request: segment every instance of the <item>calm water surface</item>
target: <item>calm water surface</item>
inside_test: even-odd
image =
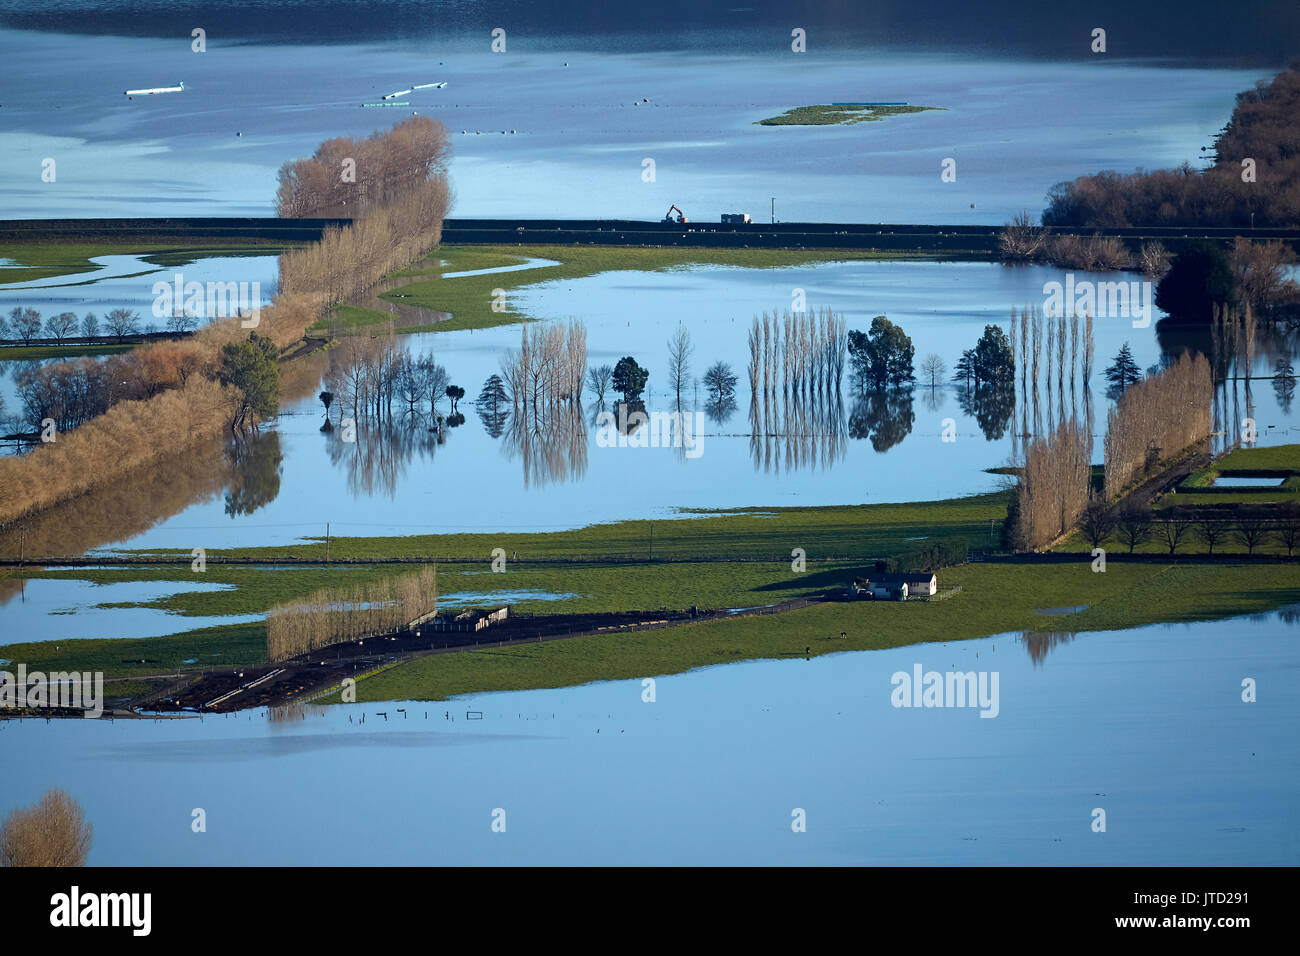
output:
[[[1274,613],[1253,618],[1074,635],[1005,635],[963,642],[720,666],[657,679],[655,703],[643,703],[640,679],[564,689],[478,695],[446,702],[340,706],[272,718],[264,711],[200,720],[3,722],[0,738],[8,760],[43,772],[0,776],[0,809],[31,802],[48,786],[66,787],[84,806],[96,830],[92,864],[703,864],[1294,865],[1300,861],[1300,835],[1294,811],[1300,788],[1300,698],[1293,689],[1300,662],[1294,613]],[[969,708],[893,708],[891,676],[919,665],[925,670],[999,672],[999,712],[992,720]],[[1241,681],[1250,676],[1258,685],[1258,703],[1241,702]],[[189,830],[195,807],[207,811],[207,833]],[[793,809],[807,811],[807,833],[791,832]],[[1107,811],[1106,833],[1090,829],[1095,808]],[[496,808],[506,810],[506,833],[489,829]]]

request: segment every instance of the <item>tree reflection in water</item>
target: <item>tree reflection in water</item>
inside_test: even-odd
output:
[[[543,487],[548,484],[581,479],[586,473],[588,462],[588,432],[582,405],[577,400],[546,405],[532,405],[517,409],[511,414],[503,435],[503,448],[508,458],[518,458],[522,462],[525,487]]]
[[[837,388],[821,391],[788,392],[782,391],[761,391],[752,396],[750,406],[750,453],[754,468],[777,473],[817,467],[828,469],[845,457],[847,450],[843,405]]]
[[[18,557],[21,548],[25,557],[78,555],[95,548],[116,544],[141,534],[193,505],[216,499],[235,480],[233,462],[226,453],[222,438],[216,437],[187,445],[183,454],[164,456],[153,464],[100,487],[0,529],[0,555]]]
[[[911,388],[871,392],[858,398],[850,415],[848,426],[849,437],[856,439],[869,438],[875,451],[883,452],[900,443],[911,431],[915,421],[915,414],[913,410],[913,393]]]
[[[960,406],[965,414],[975,418],[986,440],[993,441],[1001,439],[1006,432],[1014,412],[1016,399],[1014,381],[1008,381],[997,385],[989,385],[971,389],[961,389],[959,393]],[[1063,396],[1060,405],[1064,407]]]
[[[323,436],[331,463],[345,470],[349,492],[355,497],[368,497],[380,490],[393,499],[399,482],[415,454],[432,459],[438,445],[444,440],[442,434],[422,417],[414,418],[407,417],[399,422],[381,424],[357,425],[355,429],[355,441],[343,441],[344,432],[341,428]]]
[[[234,438],[226,447],[226,456],[232,467],[231,481],[224,496],[224,512],[232,517],[251,514],[275,499],[279,493],[283,459],[280,436],[277,430],[265,430]]]
[[[1040,667],[1050,651],[1075,639],[1077,632],[1022,632],[1022,640],[1034,665]]]
[[[737,409],[737,404],[734,398],[728,396],[726,399],[706,402],[703,407],[706,417],[717,426],[725,425]]]

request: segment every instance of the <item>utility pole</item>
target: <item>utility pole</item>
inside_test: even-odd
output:
[[[775,224],[775,215],[774,208],[775,198],[771,196],[771,220],[772,224]]]
[[[649,560],[653,562],[653,523],[652,520],[649,524],[650,535],[649,544]]]
[[[329,561],[329,547],[330,529],[330,525],[328,521],[327,523],[326,548],[326,563],[330,562]]]

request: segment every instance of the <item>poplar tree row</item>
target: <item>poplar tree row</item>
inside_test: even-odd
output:
[[[416,573],[346,587],[321,589],[301,599],[275,606],[267,613],[267,650],[269,660],[279,661],[335,644],[402,630],[418,618],[435,610],[437,601],[436,567],[424,566]]]
[[[512,350],[501,359],[502,381],[515,409],[532,408],[536,410],[559,403],[580,402],[587,369],[586,327],[581,321],[574,319],[565,324],[552,323],[530,330],[527,324],[521,326],[521,344],[519,350]]]
[[[1108,499],[1116,498],[1134,483],[1193,444],[1208,437],[1211,429],[1212,382],[1209,364],[1204,355],[1184,353],[1178,360],[1160,372],[1130,385],[1109,412],[1105,442],[1105,494]]]
[[[846,322],[826,307],[815,311],[794,313],[787,311],[780,316],[765,312],[755,318],[747,336],[750,355],[748,370],[751,392],[799,394],[804,393],[838,391],[842,381],[847,345]]]

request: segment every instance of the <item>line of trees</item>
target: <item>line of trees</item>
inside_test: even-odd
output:
[[[1093,499],[1080,523],[1080,529],[1093,548],[1099,547],[1114,537],[1131,553],[1144,544],[1153,541],[1168,554],[1175,555],[1189,538],[1194,537],[1205,546],[1207,554],[1213,555],[1216,547],[1227,541],[1238,543],[1250,554],[1272,542],[1285,547],[1288,557],[1292,557],[1300,543],[1300,508],[1293,504],[1283,505],[1274,517],[1249,512],[1227,521],[1210,516],[1191,518],[1172,512],[1160,514],[1138,505],[1132,505],[1115,512],[1100,499]]]
[[[213,436],[236,424],[253,425],[270,411],[265,364],[253,363],[247,380],[236,374],[224,346],[251,342],[245,317],[233,317],[209,323],[183,344],[195,351],[176,351],[172,342],[142,346],[121,357],[123,376],[96,400],[108,409],[20,458],[0,459],[0,525],[117,479],[122,473],[179,453],[198,437]],[[330,231],[320,242],[282,255],[280,291],[270,307],[260,310],[254,335],[270,344],[255,347],[282,356],[340,295],[354,292],[358,283],[370,284],[388,271],[410,264],[438,242],[448,197],[444,174],[415,184],[401,198],[371,209],[365,218],[345,229]],[[70,422],[82,420],[82,409],[94,406],[90,399],[70,401],[60,413]],[[136,390],[119,390],[120,384],[137,382]],[[345,257],[360,252],[364,254],[356,263]],[[251,399],[243,387],[259,393]]]
[[[445,173],[450,154],[450,140],[444,125],[427,117],[412,117],[385,131],[377,131],[367,138],[339,137],[322,142],[312,157],[285,163],[278,172],[277,215],[286,218],[325,217],[358,217],[371,209],[405,199],[419,184]]]
[[[335,644],[400,630],[421,616],[436,610],[437,598],[435,566],[424,566],[416,573],[346,587],[321,589],[301,599],[275,606],[267,613],[267,651],[269,660],[279,661]]]
[[[1092,432],[1092,406],[1089,386],[1095,359],[1093,316],[1088,311],[1081,322],[1078,314],[1047,316],[1036,306],[1011,311],[1010,333],[1006,341],[1013,365],[1019,368],[1019,397],[1013,403],[1020,407],[1020,422],[1013,430],[1013,439],[1051,432],[1058,422],[1079,418],[1088,434]],[[1006,356],[996,339],[985,345],[985,354],[993,357]],[[1001,393],[995,389],[990,391],[984,404],[998,411]],[[972,352],[970,362],[972,379],[976,370],[976,353]],[[958,377],[966,373],[959,363]]]
[[[444,217],[449,207],[450,197],[445,178],[440,177],[412,185],[400,201],[370,209],[347,226],[326,229],[318,242],[286,251],[281,255],[279,284],[282,292],[308,294],[322,309],[343,302],[363,292],[384,276],[413,262],[439,242]]]
[[[1076,419],[1062,423],[1047,436],[1029,441],[1025,449],[1025,460],[1019,483],[1009,505],[1008,519],[1004,527],[1008,545],[1016,551],[1035,550],[1046,546],[1065,533],[1078,522],[1089,502],[1091,435]]]
[[[580,402],[587,372],[586,329],[581,321],[574,319],[565,324],[551,323],[530,331],[526,323],[521,328],[521,344],[519,350],[512,350],[501,359],[502,382],[515,409],[531,408],[535,410],[562,402]]]
[[[1170,459],[1188,447],[1208,437],[1211,429],[1211,400],[1212,385],[1209,364],[1204,355],[1185,353],[1165,369],[1129,386],[1109,413],[1105,441],[1105,496],[1112,501],[1137,480],[1153,471],[1162,461]]]
[[[1239,94],[1231,119],[1215,141],[1214,166],[1199,172],[1186,163],[1176,169],[1144,171],[1123,174],[1110,170],[1053,186],[1043,218],[1044,225],[1077,227],[1174,226],[1300,226],[1300,151],[1296,147],[1300,124],[1300,64],[1296,64],[1267,82]]]
[[[838,391],[842,380],[849,338],[844,320],[826,307],[818,310],[795,313],[788,311],[779,316],[765,312],[754,318],[748,336],[750,356],[748,371],[751,393],[780,391],[793,393]]]
[[[239,398],[234,388],[197,375],[180,388],[165,391],[147,400],[130,400],[117,403],[106,412],[22,457],[0,457],[0,523],[8,522],[118,479],[125,472],[150,465],[160,458],[181,454],[194,438],[219,434],[228,428]]]
[[[89,339],[111,336],[120,343],[130,336],[155,334],[157,330],[154,324],[143,324],[140,314],[128,308],[113,309],[106,313],[102,322],[92,311],[79,320],[73,312],[54,313],[43,321],[40,311],[29,307],[15,306],[7,316],[0,315],[0,340],[16,340],[27,346],[37,339],[51,339],[60,344],[73,337]],[[173,333],[193,332],[199,321],[189,313],[168,318],[167,331]]]
[[[436,415],[439,402],[447,393],[450,383],[446,369],[429,353],[414,355],[399,346],[391,330],[387,335],[369,337],[349,336],[330,351],[330,366],[326,376],[326,384],[336,399],[340,418],[351,416],[356,424],[365,421],[380,424],[392,423],[395,405],[401,418],[413,421]]]

